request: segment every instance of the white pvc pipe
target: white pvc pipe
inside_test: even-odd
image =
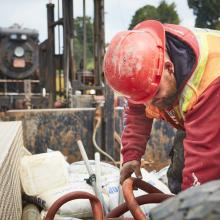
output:
[[[92,169],[89,164],[89,162],[85,149],[81,140],[78,140],[77,143],[83,159],[86,166],[87,170],[89,174],[89,176],[93,175],[94,173]],[[101,191],[99,191],[97,187],[96,181],[97,180],[91,182],[91,183],[93,187],[95,194],[99,199],[101,201],[104,211],[105,215],[106,213],[107,215],[108,211],[107,207],[104,201],[103,195],[102,195]]]
[[[101,153],[97,152],[95,154],[95,166],[96,182],[97,188],[100,193],[101,191],[101,167],[100,158],[100,154]]]
[[[81,140],[78,140],[77,143],[83,159],[86,166],[88,172],[91,177],[92,173],[93,175],[94,173],[91,168],[89,164],[89,162],[85,149]]]

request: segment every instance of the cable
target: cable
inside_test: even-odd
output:
[[[101,108],[99,107],[97,107],[96,111],[96,115],[94,119],[94,121],[96,121],[93,132],[92,138],[93,144],[98,151],[102,154],[108,158],[113,162],[115,166],[117,166],[117,162],[107,153],[101,149],[98,145],[96,141],[96,136],[97,130],[100,126],[101,122]]]

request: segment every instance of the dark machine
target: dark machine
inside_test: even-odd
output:
[[[38,32],[35,30],[25,28],[21,28],[18,24],[14,24],[14,25],[8,28],[0,28],[0,107],[1,111],[12,109],[35,108],[39,108],[42,104],[43,99],[41,94],[42,90],[40,86],[39,73],[38,68],[39,64],[38,41]]]

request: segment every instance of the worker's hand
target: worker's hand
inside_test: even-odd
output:
[[[136,160],[131,160],[133,161],[129,161],[123,164],[120,174],[120,184],[122,185],[123,182],[133,174],[131,173],[135,173],[136,177],[142,179],[142,175],[140,170],[141,164],[141,162]]]

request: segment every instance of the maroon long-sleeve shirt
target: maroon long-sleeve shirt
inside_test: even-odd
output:
[[[208,87],[200,97],[197,103],[193,107],[185,116],[184,128],[186,132],[186,136],[184,140],[184,160],[185,158],[183,173],[182,189],[188,188],[194,185],[200,184],[211,180],[220,179],[220,76]],[[125,114],[124,121],[125,126],[122,137],[122,143],[123,147],[122,151],[124,163],[133,160],[140,160],[145,152],[147,141],[150,135],[152,124],[152,120],[145,117],[145,105],[136,105],[129,103],[124,113]]]

